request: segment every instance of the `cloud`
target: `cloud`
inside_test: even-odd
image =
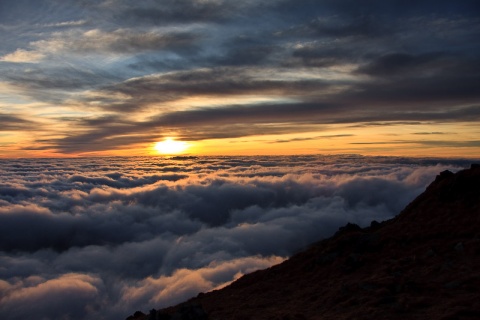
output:
[[[328,125],[366,126],[370,123],[411,122],[457,123],[462,129],[459,136],[468,130],[460,122],[477,122],[479,69],[477,38],[480,30],[474,2],[464,0],[453,5],[423,0],[403,7],[393,0],[382,3],[345,1],[304,1],[301,6],[291,0],[259,1],[145,1],[133,3],[121,0],[99,2],[83,1],[73,4],[55,4],[45,1],[35,10],[26,2],[4,1],[2,9],[2,40],[0,80],[15,88],[8,94],[8,110],[25,99],[52,104],[60,108],[54,124],[22,150],[45,150],[67,153],[111,151],[141,143],[150,143],[167,132],[176,131],[181,138],[195,140],[236,138],[258,135],[321,132]],[[53,120],[51,114],[41,113],[36,119],[23,117],[31,121]]]
[[[118,29],[111,32],[107,32],[97,29],[91,29],[86,31],[80,30],[71,30],[63,32],[54,33],[50,39],[35,41],[30,44],[40,54],[50,54],[54,53],[63,54],[69,53],[79,55],[89,53],[107,53],[126,54],[154,50],[180,50],[186,47],[191,48],[197,40],[199,36],[191,32],[176,32],[152,30],[147,30],[137,31],[125,29]]]
[[[151,75],[135,78],[103,89],[105,92],[114,93],[120,93],[133,98],[142,98],[137,102],[142,103],[142,100],[148,102],[162,102],[180,99],[190,95],[205,96],[219,95],[221,96],[234,95],[257,94],[261,93],[266,94],[281,91],[285,93],[286,96],[289,91],[293,94],[315,90],[319,91],[327,88],[331,85],[320,79],[303,80],[294,82],[282,80],[274,80],[267,78],[256,70],[251,68],[231,67],[223,67],[219,68],[202,68],[185,71],[170,72]],[[267,69],[265,72],[272,71]]]
[[[215,289],[241,277],[243,274],[250,273],[259,269],[264,269],[282,262],[284,258],[274,256],[270,257],[254,257],[242,258],[219,262],[213,261],[206,266],[195,270],[187,269],[178,269],[171,275],[157,278],[151,277],[144,279],[135,285],[124,289],[120,302],[123,303],[139,305],[146,309],[151,306],[166,307],[182,302],[200,292],[206,292]]]
[[[321,77],[301,80],[289,78],[276,80],[268,79],[257,69],[246,67],[203,68],[155,74],[136,78],[104,87],[95,95],[83,98],[78,101],[115,114],[110,122],[100,128],[85,121],[75,122],[79,133],[72,132],[66,137],[49,141],[48,146],[64,152],[94,151],[100,148],[113,149],[139,140],[133,135],[139,135],[142,142],[153,142],[152,133],[161,128],[177,131],[180,136],[195,140],[229,138],[265,134],[295,133],[320,130],[319,125],[332,124],[350,124],[386,122],[438,122],[475,122],[479,119],[477,101],[479,97],[476,85],[479,74],[475,68],[475,60],[465,56],[434,53],[415,55],[396,53],[372,58],[352,72],[357,76],[368,74],[370,78],[359,81],[355,78],[329,80]],[[250,101],[213,106],[170,107],[170,103],[177,103],[189,97],[218,98],[245,97],[260,96],[275,97],[267,102]],[[138,121],[129,120],[128,116],[153,107],[158,111],[149,118]],[[68,78],[58,84],[69,85]],[[90,145],[81,144],[85,140],[93,141]],[[72,86],[82,85],[72,81]],[[263,72],[272,72],[267,68]],[[86,76],[87,81],[93,81]]]
[[[480,140],[459,141],[453,141],[435,140],[431,140],[429,141],[421,141],[418,143],[425,145],[430,145],[446,147],[449,146],[458,148],[459,147],[476,148],[480,147]]]
[[[322,131],[321,125],[338,124],[350,125],[356,127],[379,125],[421,124],[425,122],[441,123],[468,122],[474,123],[480,119],[479,107],[475,105],[456,108],[452,110],[446,107],[431,108],[420,111],[414,109],[414,103],[410,108],[397,109],[393,113],[394,105],[388,106],[381,101],[370,101],[376,108],[371,107],[369,111],[362,109],[362,98],[358,97],[358,106],[354,109],[344,104],[331,104],[321,101],[317,102],[281,103],[276,104],[266,103],[251,105],[232,105],[213,108],[199,108],[181,111],[166,112],[143,121],[127,121],[120,119],[116,122],[106,123],[102,127],[90,125],[90,121],[79,127],[78,132],[72,131],[67,137],[55,139],[42,139],[37,142],[47,143],[49,148],[53,148],[66,153],[95,151],[108,149],[113,150],[137,143],[152,143],[159,140],[150,133],[161,128],[165,132],[176,131],[178,139],[194,141],[208,139],[232,138],[271,134],[283,134]],[[97,121],[103,121],[101,117]]]
[[[146,1],[140,5],[136,4],[132,5],[129,1],[110,1],[106,3],[105,8],[109,10],[114,10],[117,12],[116,21],[136,25],[140,24],[147,25],[162,25],[176,23],[182,24],[189,23],[222,23],[233,19],[248,9],[249,10],[257,10],[261,12],[265,12],[266,8],[269,8],[282,1],[270,1],[260,4],[255,1],[246,1],[240,2],[209,0],[198,1],[194,0],[182,0],[178,1],[170,0],[160,2],[154,1]]]
[[[480,119],[479,92],[478,2],[465,0],[452,3],[424,0],[405,5],[395,1],[299,1],[287,0],[259,1],[178,0],[133,2],[122,0],[59,2],[6,0],[0,2],[0,81],[9,85],[0,107],[0,130],[17,139],[20,131],[32,144],[22,146],[22,150],[52,150],[68,154],[123,149],[141,143],[152,143],[172,130],[183,140],[225,139],[270,134],[297,134],[294,138],[264,139],[271,144],[355,137],[353,144],[376,144],[385,146],[479,148],[479,142],[451,129],[430,129],[439,124],[475,126]],[[122,319],[136,310],[165,306],[222,285],[247,272],[276,263],[313,242],[330,235],[348,221],[364,225],[394,216],[442,170],[457,170],[470,164],[467,160],[341,156],[168,159],[156,158],[0,159],[0,255],[0,318],[91,319]],[[362,142],[363,127],[415,125],[415,136],[442,140],[402,139]],[[341,127],[332,134],[324,131],[327,126]],[[449,131],[456,132],[456,141],[447,140]],[[52,106],[39,112],[38,105]]]
[[[8,62],[21,63],[36,63],[41,61],[45,56],[43,53],[34,51],[29,51],[21,49],[17,49],[17,50],[13,52],[0,57],[0,61]]]
[[[51,318],[80,319],[95,309],[99,310],[102,305],[98,299],[103,286],[101,279],[87,275],[70,273],[61,275],[57,278],[49,279],[43,279],[40,277],[32,277],[13,283],[4,282],[0,309],[3,316],[13,319],[18,319],[28,317],[34,314],[41,319]]]
[[[198,293],[224,285],[245,273],[277,263],[313,242],[331,235],[348,221],[364,226],[374,220],[381,221],[394,216],[444,169],[457,170],[470,164],[467,160],[416,159],[345,155],[339,156],[257,157],[206,157],[181,159],[141,158],[2,159],[0,174],[7,177],[0,185],[0,316],[7,318],[22,318],[33,313],[40,317],[77,319],[92,318],[119,319],[139,309],[144,311],[176,303]]]
[[[412,74],[425,73],[436,73],[436,68],[439,72],[454,61],[449,61],[445,55],[438,52],[433,52],[431,53],[427,53],[416,55],[401,53],[395,53],[384,55],[366,65],[359,68],[357,72],[365,73],[370,75],[383,76],[389,75],[394,76],[398,74],[403,74],[408,73]]]
[[[359,14],[358,16],[336,15],[326,15],[318,16],[312,19],[307,23],[302,24],[292,27],[281,32],[280,35],[284,37],[301,36],[301,37],[318,38],[326,37],[335,39],[357,37],[367,37],[370,39],[391,34],[393,30],[382,28],[385,25],[381,18],[372,14],[371,15]]]
[[[119,17],[128,21],[158,25],[174,22],[189,22],[212,21],[224,20],[231,9],[226,5],[219,1],[167,1],[162,3],[157,3],[142,7],[129,7],[125,6]]]
[[[312,137],[307,137],[301,138],[303,137],[298,138],[286,139],[280,139],[270,142],[271,143],[285,143],[296,142],[313,140],[322,139],[327,139],[338,138],[355,136],[352,134],[339,134],[335,135],[327,135]]]
[[[455,134],[457,133],[447,132],[440,132],[437,131],[433,132],[416,132],[411,134],[418,135],[441,135],[446,134],[450,135]]]
[[[477,148],[480,144],[480,140],[461,141],[439,140],[395,140],[391,141],[387,141],[367,142],[353,142],[349,144],[370,145],[383,145],[381,144],[392,145],[397,144],[429,146],[451,147],[458,148]]]
[[[191,49],[198,36],[193,33],[183,32],[160,33],[154,32],[148,32],[136,33],[126,30],[117,30],[108,34],[98,30],[90,30],[84,34],[83,43],[79,43],[79,47],[73,48],[76,52],[80,52],[84,50],[104,50],[112,52],[124,53],[153,50],[173,50],[187,47]],[[93,45],[88,44],[93,43]]]
[[[86,24],[88,22],[85,20],[78,20],[74,21],[66,21],[54,23],[45,24],[44,26],[47,27],[65,27],[78,26],[82,26]]]
[[[150,126],[168,126],[180,128],[193,126],[201,127],[205,125],[230,124],[248,124],[259,125],[263,123],[276,123],[283,124],[288,123],[292,124],[290,132],[295,132],[294,123],[311,124],[353,123],[364,122],[397,121],[477,121],[479,108],[475,106],[462,107],[457,110],[431,110],[417,111],[407,108],[392,114],[389,107],[381,105],[376,109],[364,110],[360,107],[353,109],[341,104],[330,103],[322,101],[314,102],[285,103],[271,104],[267,103],[254,105],[235,105],[213,108],[202,108],[185,111],[176,111],[163,114],[143,124]],[[359,104],[363,103],[360,99]]]
[[[24,118],[17,115],[0,113],[0,132],[5,131],[21,131],[26,130],[24,131],[39,130],[40,125],[30,120]]]
[[[94,72],[91,70],[80,70],[74,67],[66,67],[61,67],[45,69],[41,68],[30,68],[24,71],[13,70],[4,75],[9,83],[18,87],[22,87],[28,90],[28,94],[38,99],[56,101],[64,102],[57,97],[52,97],[46,98],[42,96],[46,93],[37,90],[68,90],[77,91],[84,89],[92,88],[105,81],[112,81],[116,79],[113,76],[106,73],[98,72]],[[58,96],[64,97],[62,94]]]

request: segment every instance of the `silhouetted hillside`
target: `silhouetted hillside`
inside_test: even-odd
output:
[[[363,229],[350,223],[339,230],[333,237],[314,244],[308,249],[273,267],[246,275],[223,289],[203,294],[177,306],[157,311],[152,309],[150,316],[137,312],[131,319],[319,319],[480,319],[480,165],[473,165],[468,169],[454,174],[448,171],[442,172],[428,188],[402,211],[396,218],[382,223],[372,222],[371,226]]]

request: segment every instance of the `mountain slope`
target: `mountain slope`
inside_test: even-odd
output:
[[[273,267],[246,275],[223,289],[199,295],[183,304],[162,310],[152,310],[150,316],[138,312],[129,319],[365,319],[480,319],[480,165],[474,165],[468,169],[454,174],[447,171],[441,173],[432,184],[394,219],[381,223],[374,223],[368,228],[362,229],[355,225],[349,224],[339,230],[333,237],[314,244],[308,249]]]

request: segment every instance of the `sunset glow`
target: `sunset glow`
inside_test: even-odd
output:
[[[317,1],[298,2],[292,1],[151,1],[131,2],[120,0],[77,2],[40,0],[13,1],[5,0],[0,12],[0,157],[68,157],[176,154],[181,153],[200,155],[360,154],[402,156],[480,157],[480,92],[478,88],[480,47],[478,43],[479,11],[475,1],[465,0],[438,3],[425,0],[400,6],[394,1],[381,2]],[[193,147],[170,142],[153,145],[174,133],[177,141],[196,141]]]

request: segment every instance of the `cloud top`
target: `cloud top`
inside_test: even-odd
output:
[[[470,164],[465,160],[415,159],[347,155],[342,156],[160,158],[105,158],[1,160],[0,174],[5,178],[0,185],[0,315],[5,318],[22,318],[32,314],[47,318],[88,319],[118,319],[138,310],[163,307],[182,301],[200,292],[223,286],[246,273],[276,264],[314,241],[330,236],[348,221],[365,227],[373,220],[381,221],[392,217],[425,188],[439,172],[447,169],[455,171]]]

